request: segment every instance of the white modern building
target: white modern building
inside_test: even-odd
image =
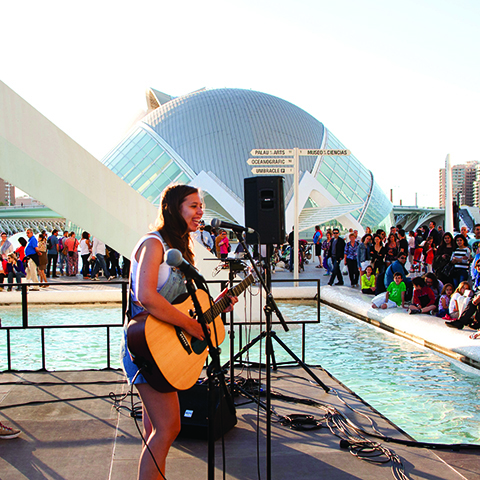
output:
[[[251,149],[289,149],[294,147],[312,149],[345,149],[344,145],[320,122],[300,108],[282,99],[260,92],[238,89],[199,90],[176,99],[150,88],[147,92],[148,112],[136,123],[121,143],[112,150],[101,162],[153,204],[158,204],[161,191],[172,182],[190,183],[203,189],[206,195],[206,219],[215,217],[243,224],[244,216],[243,197],[243,178],[252,176],[251,167],[247,163]],[[306,230],[317,224],[324,224],[335,219],[346,228],[352,227],[362,231],[365,226],[388,229],[393,222],[392,205],[375,181],[373,173],[364,167],[354,156],[336,156],[301,157],[299,199],[300,213],[300,230]],[[286,175],[285,183],[286,226],[293,225],[293,175]]]

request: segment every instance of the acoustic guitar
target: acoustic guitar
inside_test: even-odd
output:
[[[207,340],[200,340],[190,335],[179,327],[159,320],[147,312],[143,312],[130,319],[127,330],[127,347],[134,357],[135,364],[143,367],[142,374],[150,385],[157,390],[163,392],[178,390],[185,390],[191,388],[199,378],[208,354]],[[210,336],[213,346],[221,345],[225,337],[225,329],[220,315],[229,304],[229,299],[225,296],[212,306],[209,295],[204,290],[196,289],[197,296],[206,321],[210,326]],[[187,293],[177,298],[172,304],[179,310],[192,318],[197,318],[193,302]],[[250,285],[255,282],[252,274],[230,290],[226,295],[233,296],[238,296]]]

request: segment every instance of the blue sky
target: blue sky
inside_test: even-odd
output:
[[[419,205],[438,205],[438,172],[449,152],[455,164],[480,159],[479,128],[480,86],[479,53],[480,1],[406,0],[402,2],[366,0],[235,1],[108,1],[75,3],[62,1],[36,2],[28,0],[23,2],[1,2],[0,9],[2,21],[0,79],[99,159],[113,148],[145,106],[145,89],[151,87],[176,96],[204,87],[211,88],[229,87],[259,90],[285,99],[301,107],[325,124],[373,174],[388,196],[393,188],[393,203],[413,204],[417,192]]]

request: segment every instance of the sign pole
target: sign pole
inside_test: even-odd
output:
[[[294,214],[294,268],[294,276],[293,274],[294,280],[298,280],[299,276],[299,210],[298,201],[299,179],[299,149],[294,147]],[[298,282],[294,282],[294,286],[298,286]]]

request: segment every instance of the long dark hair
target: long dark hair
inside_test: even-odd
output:
[[[194,255],[190,237],[186,222],[180,212],[181,206],[186,197],[192,194],[199,194],[199,189],[188,185],[171,185],[164,190],[161,197],[158,216],[155,222],[154,229],[160,232],[167,244],[172,248],[178,249],[189,263],[194,263]]]

